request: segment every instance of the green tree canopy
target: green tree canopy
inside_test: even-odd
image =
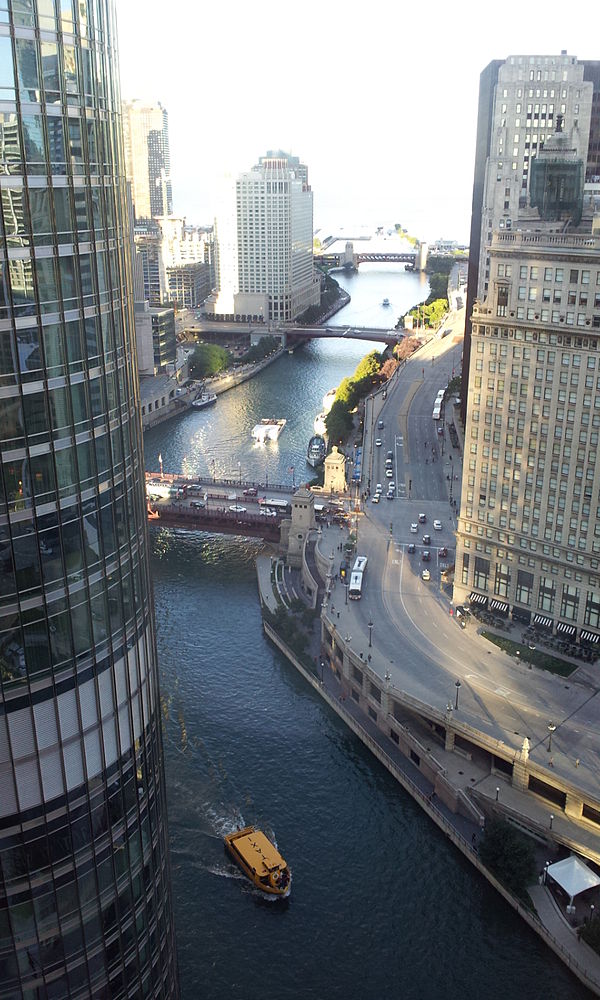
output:
[[[221,346],[203,343],[199,343],[196,347],[189,361],[190,375],[193,378],[201,378],[215,374],[226,369],[231,364],[231,354]]]
[[[486,824],[484,836],[479,846],[479,856],[481,860],[503,884],[521,898],[525,897],[527,886],[532,883],[535,873],[535,857],[532,843],[512,825],[502,819],[493,819]]]
[[[352,417],[347,407],[343,402],[336,400],[333,404],[325,420],[328,438],[333,442],[339,443],[345,439],[352,429],[353,423]]]

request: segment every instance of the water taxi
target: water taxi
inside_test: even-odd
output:
[[[285,898],[290,894],[292,880],[290,869],[275,847],[263,832],[252,826],[248,826],[224,837],[225,848],[239,867],[258,889],[268,894]]]

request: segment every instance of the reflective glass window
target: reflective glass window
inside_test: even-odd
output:
[[[23,139],[23,151],[28,174],[46,174],[46,169],[42,123],[41,115],[22,115],[21,120]]]
[[[24,101],[39,101],[40,89],[37,49],[35,41],[18,38],[14,40],[17,66],[17,78],[20,97]]]

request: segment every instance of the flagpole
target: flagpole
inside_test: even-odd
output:
[[[163,454],[159,453],[158,459],[160,467],[160,474],[162,480],[163,478],[163,462],[162,455]]]

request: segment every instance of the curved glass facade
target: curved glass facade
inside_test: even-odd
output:
[[[171,900],[157,669],[145,516],[142,450],[132,313],[130,263],[113,0],[0,0],[0,998],[177,997],[177,975]]]

